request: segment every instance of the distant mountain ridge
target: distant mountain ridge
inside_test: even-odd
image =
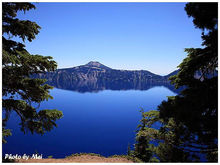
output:
[[[155,74],[149,71],[145,70],[129,70],[117,69],[113,69],[104,65],[99,62],[95,61],[90,61],[90,62],[84,65],[74,66],[76,67],[67,68],[57,69],[60,70],[66,70],[79,69],[88,68],[96,70],[102,70],[100,69],[107,70],[115,70],[120,71],[124,72],[122,71],[133,72],[147,72],[153,75],[155,75],[159,76],[161,75]],[[176,72],[177,74],[179,70],[176,70],[164,76],[161,76],[162,77],[169,77],[176,74]]]
[[[56,87],[61,88],[70,88],[74,90],[78,88],[82,89],[88,89],[88,90],[93,88],[98,89],[126,89],[142,89],[147,86],[158,85],[170,84],[168,78],[172,75],[177,74],[177,70],[165,76],[161,76],[150,72],[146,70],[133,70],[135,71],[113,69],[102,64],[96,61],[92,61],[86,64],[70,68],[58,69],[53,72],[49,72],[42,74],[35,75],[36,78],[40,78],[47,79],[47,83]]]
[[[133,80],[146,81],[153,81],[157,82],[162,81],[167,81],[170,76],[175,74],[179,71],[177,70],[165,76],[162,76],[158,75],[146,70],[125,70],[113,69],[102,64],[96,61],[92,61],[86,64],[70,68],[57,69],[56,71],[52,72],[48,72],[45,74],[39,74],[40,79],[41,78],[45,78],[49,80],[56,80],[60,78],[65,78],[65,76],[67,76],[66,78],[73,80],[82,80],[103,79],[108,79],[113,78],[112,80],[116,79],[125,80],[126,77],[128,81],[133,79]]]

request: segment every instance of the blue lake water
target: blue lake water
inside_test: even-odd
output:
[[[7,144],[3,144],[3,154],[28,154],[30,155],[36,152],[36,151],[44,157],[51,155],[56,158],[63,158],[74,153],[86,152],[87,153],[95,153],[107,156],[118,154],[126,154],[128,144],[134,144],[135,140],[135,131],[141,117],[140,109],[142,108],[146,111],[155,110],[162,101],[167,99],[167,96],[172,96],[176,94],[164,86],[157,86],[144,91],[136,90],[119,90],[121,91],[104,90],[97,93],[80,93],[73,91],[54,88],[50,93],[55,99],[41,103],[41,109],[58,109],[63,111],[64,117],[57,121],[58,127],[47,133],[42,136],[36,134],[32,135],[31,133],[25,134],[21,132],[18,126],[19,122],[19,118],[13,113],[12,113],[9,121],[7,127],[12,130],[13,135],[7,138]]]

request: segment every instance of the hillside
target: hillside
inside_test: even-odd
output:
[[[76,90],[80,92],[87,91],[92,91],[97,90],[97,91],[105,89],[118,90],[125,89],[134,89],[145,90],[153,86],[158,85],[170,85],[168,80],[169,76],[161,76],[150,72],[146,70],[133,70],[135,71],[113,69],[102,64],[98,62],[91,61],[87,64],[75,67],[70,68],[58,69],[53,72],[48,72],[45,74],[41,74],[35,75],[36,78],[40,78],[47,79],[47,83],[58,88]],[[172,75],[178,71],[175,71],[169,75],[171,75]]]
[[[48,82],[54,82],[75,81],[102,81],[102,80],[115,82],[113,81],[123,81],[127,82],[131,81],[135,81],[156,82],[163,82],[167,81],[167,80],[166,76],[161,76],[150,72],[145,70],[134,70],[136,71],[122,70],[112,69],[98,62],[89,62],[88,64],[70,68],[58,69],[57,70],[53,72],[49,72],[45,74],[39,74],[39,77],[48,79]]]

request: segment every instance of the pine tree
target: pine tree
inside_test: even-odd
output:
[[[163,101],[158,107],[158,111],[153,111],[145,112],[144,118],[148,124],[141,125],[147,127],[142,129],[142,135],[149,140],[150,139],[156,141],[158,145],[154,147],[154,152],[159,158],[161,162],[179,162],[198,161],[201,154],[205,154],[208,161],[213,162],[217,162],[218,158],[218,117],[217,113],[218,103],[218,77],[217,73],[218,63],[218,24],[217,26],[218,18],[218,3],[187,3],[185,9],[188,16],[193,18],[193,22],[196,28],[202,29],[203,48],[190,48],[185,50],[188,54],[187,56],[179,66],[179,72],[170,78],[171,83],[175,84],[176,88],[184,87],[182,91],[177,96],[168,97],[168,101]],[[152,128],[152,124],[157,122],[161,123],[161,127],[159,130]],[[150,144],[144,144],[146,147]]]
[[[141,122],[138,126],[138,128],[136,136],[136,141],[137,143],[135,145],[134,155],[138,158],[145,162],[149,162],[152,156],[152,151],[151,151],[149,143],[150,139],[146,134],[146,126],[148,121],[145,117],[145,113],[142,108],[142,110],[140,111],[142,114],[142,119],[139,121]]]
[[[183,151],[191,153],[197,151],[198,154],[202,153],[206,154],[208,161],[217,161],[217,154],[218,117],[217,113],[218,103],[218,77],[217,73],[218,61],[218,10],[218,3],[187,3],[185,9],[188,16],[193,18],[193,22],[196,28],[202,29],[202,39],[204,48],[189,48],[184,50],[189,54],[187,56],[179,66],[180,70],[177,75],[171,77],[171,82],[178,88],[182,86],[186,87],[180,94],[174,97],[170,97],[167,101],[162,103],[159,107],[160,113],[160,117],[166,120],[172,117],[176,123],[181,123],[183,126],[181,136],[183,143],[181,146]],[[209,155],[216,155],[215,159],[214,157]]]
[[[127,154],[129,157],[131,154],[131,152],[130,143],[128,143]]]
[[[21,121],[20,126],[21,130],[25,133],[27,132],[43,134],[47,131],[49,131],[55,126],[57,126],[55,122],[63,116],[62,112],[55,109],[51,110],[46,109],[38,110],[40,103],[45,100],[52,99],[52,96],[49,95],[49,90],[54,88],[44,83],[47,81],[43,79],[35,79],[30,77],[34,74],[41,73],[48,71],[54,71],[57,66],[56,62],[52,60],[52,57],[48,56],[34,55],[30,54],[25,48],[24,43],[12,40],[13,37],[17,37],[21,38],[23,42],[27,40],[31,42],[39,32],[40,26],[35,23],[28,20],[20,20],[16,17],[18,11],[23,11],[25,12],[35,8],[34,4],[28,3],[15,3],[11,2],[9,3],[2,3],[2,51],[2,74],[3,78],[2,85],[2,92],[3,100],[2,98],[3,115],[3,140],[4,144],[6,141],[4,138],[12,134],[9,129],[6,129],[7,123],[11,113],[13,111],[20,117]]]

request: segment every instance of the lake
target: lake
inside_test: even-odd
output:
[[[144,111],[155,110],[162,101],[167,99],[167,96],[172,96],[177,94],[163,86],[156,86],[146,90],[103,90],[95,93],[93,92],[89,92],[81,93],[74,91],[55,88],[51,90],[51,94],[55,99],[41,103],[41,109],[58,109],[63,111],[64,117],[57,121],[58,127],[47,133],[42,136],[36,134],[32,135],[31,133],[25,134],[21,132],[18,126],[19,120],[15,113],[12,113],[7,126],[11,130],[13,135],[7,138],[7,144],[3,144],[3,154],[26,154],[30,155],[37,152],[45,157],[52,155],[55,158],[63,158],[74,153],[86,152],[87,153],[96,153],[104,156],[108,156],[116,154],[126,154],[128,145],[130,143],[132,149],[135,142],[135,131],[141,117],[140,109],[143,107]]]

